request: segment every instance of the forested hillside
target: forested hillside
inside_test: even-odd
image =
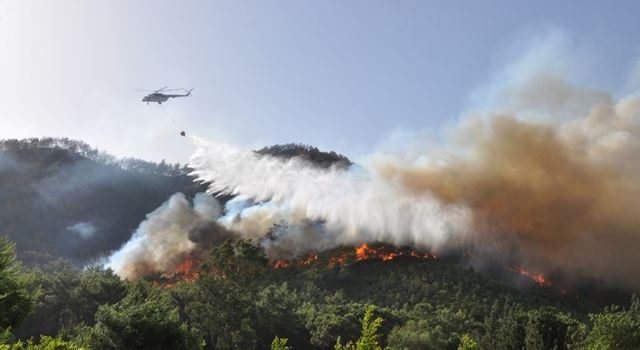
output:
[[[335,166],[341,168],[349,167],[352,163],[348,158],[333,151],[327,152],[320,151],[317,147],[301,144],[296,144],[290,143],[288,144],[276,145],[265,147],[255,151],[257,154],[266,154],[285,159],[296,157],[322,168],[327,168],[331,166]]]
[[[76,262],[82,262],[119,247],[124,242],[129,239],[132,232],[147,214],[176,192],[182,192],[189,196],[203,189],[186,174],[187,170],[178,164],[153,163],[135,159],[117,159],[82,142],[66,139],[43,138],[39,139],[13,140],[0,140],[0,234],[8,236],[16,244],[20,258],[25,261],[41,264],[56,257],[64,257]]]
[[[34,138],[21,140],[0,140],[0,235],[6,235],[16,244],[19,257],[23,262],[42,267],[50,261],[54,266],[57,258],[62,257],[76,263],[84,263],[119,247],[126,242],[147,213],[151,212],[176,192],[182,192],[188,197],[205,190],[205,186],[194,182],[192,177],[188,176],[189,169],[179,164],[154,163],[132,158],[118,159],[83,142],[64,138]],[[268,146],[256,152],[282,158],[298,157],[320,167],[351,165],[350,159],[333,152],[322,152],[314,147],[298,144]]]
[[[477,272],[467,263],[464,255],[437,256],[407,247],[394,247],[373,243],[356,247],[347,246],[285,260],[269,261],[263,246],[248,240],[226,240],[195,260],[185,260],[177,274],[151,274],[137,280],[124,280],[97,264],[86,264],[125,243],[142,220],[176,191],[191,196],[205,189],[188,177],[188,169],[179,165],[158,164],[132,159],[118,160],[83,143],[66,139],[34,139],[0,141],[0,349],[359,349],[640,349],[640,301],[625,292],[607,289],[592,280],[589,288],[565,289],[510,266],[499,267],[500,273]],[[321,167],[348,167],[351,163],[346,157],[307,146],[294,144],[268,147],[256,152],[277,157],[298,157]],[[603,300],[620,305],[604,307]]]
[[[386,261],[376,258],[356,260],[350,247],[328,252],[313,261],[276,268],[268,262],[262,249],[248,241],[226,242],[212,250],[207,260],[187,274],[174,276],[171,280],[154,275],[138,281],[123,281],[107,269],[67,270],[53,274],[34,271],[27,275],[16,273],[1,273],[3,293],[14,296],[9,300],[17,307],[8,307],[7,300],[0,304],[5,312],[0,327],[11,327],[14,336],[5,331],[5,342],[12,343],[32,337],[46,344],[62,344],[42,349],[277,349],[363,349],[454,349],[636,349],[640,342],[640,301],[635,298],[629,308],[615,307],[593,311],[593,306],[576,296],[567,296],[549,287],[535,285],[523,292],[446,260],[408,256]],[[1,260],[5,262],[10,254],[10,247],[4,242]],[[326,264],[332,257],[340,257],[340,263]],[[6,262],[0,269],[7,272]]]

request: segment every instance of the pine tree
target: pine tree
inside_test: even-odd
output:
[[[340,337],[338,339],[334,350],[382,350],[380,343],[380,338],[381,336],[378,331],[382,324],[383,320],[380,316],[372,320],[375,307],[372,305],[368,305],[366,309],[362,322],[362,332],[360,337],[355,344],[349,341],[346,345],[342,345]]]
[[[478,349],[478,343],[472,336],[467,333],[465,333],[462,337],[460,343],[459,347],[458,345],[458,350],[474,350]]]
[[[280,338],[276,336],[271,344],[271,350],[292,350],[292,347],[288,346],[287,344],[289,339],[285,338]]]
[[[0,329],[4,329],[11,326],[15,327],[17,325],[29,315],[35,306],[35,292],[30,292],[28,287],[29,279],[27,275],[21,272],[19,266],[16,262],[15,257],[15,246],[6,239],[0,236]]]

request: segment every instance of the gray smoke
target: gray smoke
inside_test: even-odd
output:
[[[123,247],[108,258],[106,267],[111,268],[119,275],[124,278],[131,279],[157,272],[164,273],[169,273],[188,256],[198,249],[198,245],[208,241],[215,242],[218,238],[223,239],[227,232],[219,228],[216,222],[221,213],[221,207],[217,200],[211,196],[203,193],[196,194],[192,206],[182,193],[176,193],[170,199],[148,215],[134,233],[131,239]]]

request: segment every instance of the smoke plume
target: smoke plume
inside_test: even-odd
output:
[[[284,160],[267,155],[259,155],[254,152],[235,149],[228,145],[193,138],[194,142],[199,149],[191,158],[190,165],[195,169],[193,173],[201,181],[211,183],[210,192],[245,196],[257,201],[270,201],[295,222],[305,219],[324,221],[327,230],[336,234],[334,245],[353,244],[365,241],[382,241],[400,245],[409,244],[421,247],[438,247],[446,243],[447,236],[464,234],[470,214],[462,205],[443,203],[437,200],[429,193],[415,193],[407,191],[398,184],[390,183],[376,173],[363,167],[346,170],[336,168],[320,169],[296,158]]]
[[[237,198],[228,203],[223,217],[209,214],[207,218],[192,214],[186,216],[219,223],[238,237],[257,239],[271,257],[293,256],[343,245],[379,242],[443,252],[452,249],[465,249],[481,259],[502,259],[540,271],[559,270],[574,272],[620,285],[640,288],[640,255],[636,254],[640,238],[640,96],[633,94],[616,98],[605,92],[579,86],[564,72],[568,65],[557,52],[563,41],[554,37],[541,45],[543,50],[530,50],[484,93],[475,96],[489,102],[468,112],[442,142],[420,150],[415,157],[399,156],[375,150],[358,164],[348,167],[318,168],[299,158],[283,159],[200,138],[191,138],[196,148],[189,164],[198,180],[210,184],[209,194],[233,194]],[[139,242],[150,239],[153,223],[167,209],[159,208],[139,229],[131,249],[141,250],[139,255],[158,254],[152,249],[142,249]],[[193,221],[171,217],[160,221],[170,231],[182,232],[180,238],[194,226]],[[177,201],[189,211],[188,203],[178,196]],[[550,66],[537,66],[531,62],[551,62]],[[415,144],[407,144],[412,154],[416,152]],[[193,242],[189,241],[184,250],[192,249]]]
[[[224,239],[226,234],[214,221],[220,216],[221,208],[216,199],[203,193],[196,194],[192,206],[182,193],[177,193],[161,206],[147,216],[146,220],[142,222],[129,241],[119,250],[109,257],[106,266],[112,269],[122,277],[131,279],[154,273],[169,273],[187,257],[200,249],[198,244],[203,244],[217,237]]]
[[[211,183],[210,192],[245,196],[259,202],[268,200],[272,206],[250,207],[231,225],[244,234],[255,238],[264,237],[272,225],[282,222],[294,224],[269,241],[268,248],[280,249],[294,254],[306,249],[376,241],[439,250],[456,247],[495,254],[516,248],[520,262],[543,269],[548,266],[565,266],[593,277],[638,286],[640,275],[636,268],[640,260],[634,249],[640,244],[640,216],[636,214],[640,206],[640,97],[631,96],[618,100],[604,98],[592,105],[585,118],[554,122],[523,119],[515,112],[497,113],[465,120],[456,132],[449,148],[432,155],[427,149],[420,162],[403,161],[393,157],[373,156],[361,166],[348,169],[319,169],[294,158],[288,161],[234,148],[227,145],[195,138],[194,142],[198,149],[189,162],[199,180]],[[572,88],[564,82],[549,81],[541,85],[535,80],[526,92],[542,98],[545,92]],[[580,95],[580,90],[567,95]]]

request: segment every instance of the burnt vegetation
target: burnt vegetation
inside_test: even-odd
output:
[[[83,143],[66,139],[32,139],[0,141],[0,236],[0,270],[0,349],[145,349],[413,349],[636,349],[640,347],[640,300],[631,296],[618,306],[605,306],[580,293],[566,293],[552,285],[541,285],[530,279],[525,288],[515,288],[515,283],[476,272],[458,259],[413,253],[410,248],[395,248],[372,244],[364,257],[351,246],[298,258],[276,268],[256,242],[228,240],[217,244],[202,260],[193,264],[189,278],[166,280],[156,275],[129,282],[102,268],[79,268],[82,263],[121,245],[145,216],[178,190],[190,195],[202,190],[201,185],[193,183],[185,166],[116,159]],[[285,158],[300,156],[323,167],[351,163],[342,156],[299,145],[274,146],[257,152]],[[528,278],[511,272],[514,279]]]

